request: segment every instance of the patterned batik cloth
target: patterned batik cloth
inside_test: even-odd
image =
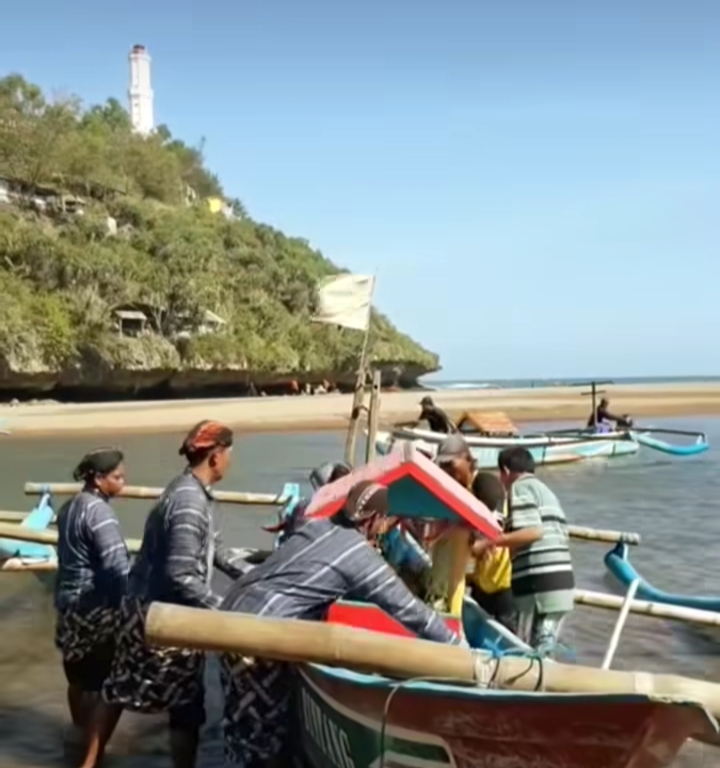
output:
[[[120,618],[121,624],[115,656],[111,672],[103,688],[103,697],[106,702],[139,712],[152,713],[167,711],[197,704],[204,697],[204,654],[198,651],[148,646],[145,641],[145,624],[147,608],[137,599],[128,598],[123,601]]]
[[[228,761],[244,768],[261,768],[274,758],[287,753],[291,730],[291,719],[290,704],[292,695],[293,677],[291,667],[286,664],[257,659],[251,659],[236,655],[225,654],[221,656],[221,679],[225,700],[223,724],[225,744],[225,756]]]
[[[55,637],[55,644],[62,656],[64,663],[76,663],[81,661],[97,649],[110,645],[114,642],[120,621],[118,610],[106,607],[98,607],[85,611],[69,608],[58,613]]]

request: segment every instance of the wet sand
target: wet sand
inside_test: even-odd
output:
[[[0,417],[14,434],[38,435],[109,432],[158,432],[183,430],[204,418],[218,419],[248,432],[339,429],[347,425],[352,403],[352,395],[332,395],[121,402],[117,403],[8,405],[0,407]],[[584,423],[591,409],[590,398],[581,394],[586,388],[574,387],[549,387],[529,389],[509,389],[449,390],[430,393],[435,402],[455,417],[470,410],[503,411],[515,421],[577,420]],[[720,414],[720,383],[604,386],[611,403],[611,411],[620,414],[628,413],[637,418]],[[416,418],[419,411],[418,404],[422,394],[416,391],[382,393],[380,425]]]

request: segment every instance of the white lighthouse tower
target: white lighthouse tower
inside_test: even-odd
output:
[[[129,104],[132,127],[135,132],[145,136],[150,134],[154,131],[153,94],[151,83],[150,65],[151,59],[144,46],[140,45],[134,45],[129,55],[130,69]]]

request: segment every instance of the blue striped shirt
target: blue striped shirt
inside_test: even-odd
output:
[[[376,604],[420,638],[446,643],[458,643],[459,639],[447,626],[441,617],[414,596],[400,578],[357,530],[340,526],[327,519],[310,520],[293,532],[284,544],[264,562],[232,585],[221,607],[225,610],[271,617],[320,620],[332,603],[342,597]]]
[[[159,601],[194,607],[217,607],[222,599],[211,590],[213,565],[234,580],[244,573],[242,568],[234,564],[232,556],[224,547],[214,527],[215,503],[211,491],[202,484],[193,473],[187,470],[173,480],[167,487],[146,520],[141,550],[131,571],[129,593],[144,602]]]
[[[57,516],[58,540],[58,568],[55,586],[55,607],[61,611],[71,608],[84,611],[100,607],[117,608],[127,589],[129,557],[116,515],[105,498],[98,493],[84,490],[63,505]]]

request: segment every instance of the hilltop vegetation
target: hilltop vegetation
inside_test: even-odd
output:
[[[228,201],[233,217],[210,211],[206,198],[225,197],[219,178],[204,167],[202,150],[177,141],[164,126],[147,139],[132,133],[128,114],[116,100],[85,109],[76,98],[49,101],[37,87],[14,74],[0,81],[0,175],[13,192],[0,206],[0,387],[29,386],[32,376],[47,390],[55,386],[116,386],[118,371],[174,371],[245,370],[249,377],[270,381],[296,375],[304,381],[320,375],[347,380],[356,367],[362,334],[311,323],[317,281],[340,270],[302,239],[289,237],[250,218],[239,200]],[[401,368],[411,378],[437,367],[437,358],[397,331],[381,314],[374,314],[371,335],[371,357],[377,364]],[[159,310],[151,329],[132,338],[119,334],[114,308],[124,305],[146,305]],[[191,331],[200,327],[207,309],[227,321],[220,332],[200,335]],[[68,204],[81,197],[80,212]],[[38,204],[38,195],[51,202]]]

